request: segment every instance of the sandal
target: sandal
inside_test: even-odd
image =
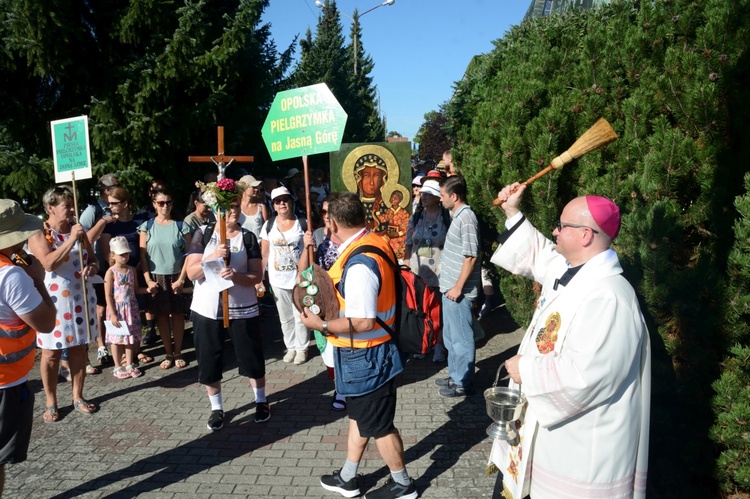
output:
[[[60,418],[59,413],[57,408],[54,404],[53,406],[47,406],[44,414],[43,415],[43,421],[46,423],[57,422]]]
[[[74,409],[86,415],[92,415],[98,408],[93,404],[84,399],[81,399],[73,403]]]
[[[187,363],[183,358],[181,354],[179,355],[175,355],[175,367],[179,369],[181,369],[187,366]]]
[[[143,374],[138,368],[131,365],[126,369],[126,373],[129,377],[133,378],[137,378],[143,375]]]
[[[122,367],[118,367],[113,370],[113,376],[118,379],[126,379],[130,378],[130,374]]]
[[[165,360],[161,362],[160,367],[160,368],[165,370],[168,369],[172,368],[174,365],[174,355],[169,355],[169,354],[165,356]]]
[[[91,375],[96,375],[101,373],[101,369],[95,367],[90,364],[88,364],[85,370],[86,374]]]
[[[146,363],[153,362],[153,358],[143,353],[139,353],[137,357],[139,363]]]

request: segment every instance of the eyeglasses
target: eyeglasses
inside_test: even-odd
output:
[[[111,207],[111,206],[115,206],[120,204],[123,202],[121,201],[117,201],[115,202],[107,202],[107,205]]]
[[[291,198],[289,197],[284,197],[280,198],[277,198],[273,200],[273,203],[276,204],[285,203],[289,203],[291,202]]]
[[[167,206],[171,206],[172,205],[172,201],[154,201],[154,203],[161,207]]]
[[[327,209],[321,209],[321,212],[323,216],[327,215],[328,211]]]
[[[565,223],[561,222],[563,221],[558,220],[555,224],[554,227],[559,231],[557,232],[561,232],[563,228],[567,227],[576,228],[583,228],[591,230],[594,234],[598,234],[600,233],[596,230],[588,226],[575,224]]]

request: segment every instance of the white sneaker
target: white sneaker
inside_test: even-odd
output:
[[[306,351],[298,351],[295,356],[294,359],[294,364],[296,365],[300,365],[306,362],[307,360],[307,355]]]
[[[283,362],[287,363],[291,363],[295,360],[296,352],[293,350],[288,350],[286,354],[285,354],[283,358]]]

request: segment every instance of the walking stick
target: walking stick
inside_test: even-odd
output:
[[[87,286],[87,279],[83,273],[84,266],[83,251],[83,246],[84,240],[79,240],[78,247],[78,254],[81,267],[82,293],[86,325],[88,338],[91,340],[91,330]],[[72,187],[74,204],[74,208],[76,215],[79,213],[78,208],[78,202],[75,175],[75,170],[71,170],[71,175]],[[95,259],[97,255],[90,255]],[[84,231],[83,238],[87,237]]]

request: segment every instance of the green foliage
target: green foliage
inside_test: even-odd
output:
[[[2,179],[0,196],[16,198],[28,191],[34,207],[43,191],[53,183],[49,126],[51,120],[83,114],[88,115],[95,177],[107,172],[118,172],[122,181],[137,197],[143,190],[144,181],[155,176],[163,179],[181,195],[194,188],[193,182],[215,166],[187,164],[187,156],[216,153],[216,125],[225,126],[225,151],[229,154],[255,154],[257,167],[270,161],[259,131],[276,91],[288,85],[283,76],[290,62],[292,47],[279,54],[270,36],[270,28],[259,20],[269,0],[197,0],[156,2],[141,0],[126,3],[103,0],[95,2],[24,1],[0,0],[0,9],[5,13],[0,27],[4,50],[0,54],[0,98],[5,103],[0,122],[0,170],[15,173]],[[16,174],[37,166],[33,175]]]
[[[711,437],[721,450],[717,465],[718,476],[722,489],[727,493],[750,490],[750,443],[747,438],[750,430],[750,347],[750,237],[750,194],[746,193],[735,200],[734,204],[739,216],[734,225],[736,239],[728,259],[727,271],[728,281],[724,314],[726,318],[725,331],[727,339],[734,345],[727,355],[721,377],[711,385],[716,394],[713,400],[713,407],[717,418],[711,430]],[[750,186],[750,172],[744,176],[745,187]]]
[[[565,150],[601,116],[608,118],[620,140],[538,180],[527,192],[522,211],[547,235],[565,203],[575,196],[594,193],[610,197],[621,207],[624,225],[615,245],[631,282],[641,295],[644,312],[650,322],[655,355],[649,489],[655,496],[709,497],[716,494],[710,472],[714,467],[714,449],[708,437],[711,420],[711,381],[718,378],[727,342],[723,301],[727,255],[733,241],[732,222],[737,214],[730,208],[746,171],[748,104],[747,18],[750,2],[659,0],[655,2],[618,1],[599,9],[531,19],[512,29],[491,53],[475,58],[446,108],[454,160],[466,177],[474,196],[470,203],[489,225],[499,226],[505,219],[490,203],[502,186],[529,178]],[[508,307],[519,324],[527,323],[533,311],[534,293],[530,283],[503,273],[500,285]]]
[[[422,160],[432,159],[436,161],[440,161],[444,152],[450,149],[451,144],[445,126],[448,120],[443,112],[430,111],[424,117],[425,121],[421,126],[414,139],[415,142],[419,143],[419,155]]]

